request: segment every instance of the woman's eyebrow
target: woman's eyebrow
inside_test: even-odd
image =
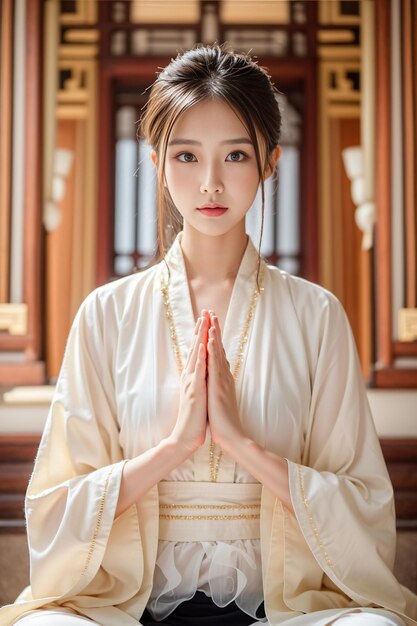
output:
[[[178,139],[174,139],[168,143],[168,146],[181,145],[197,145],[202,146],[201,142],[199,142],[194,140],[188,139],[176,138]],[[252,145],[252,141],[246,137],[242,137],[240,138],[228,139],[220,142],[221,145],[228,144],[247,144]]]

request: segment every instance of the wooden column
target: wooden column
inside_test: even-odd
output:
[[[412,0],[403,0],[403,65],[404,139],[404,189],[405,211],[406,263],[406,298],[405,305],[408,309],[417,307],[417,270],[416,241],[417,237],[416,226],[417,201],[416,190],[417,183],[415,178],[416,168],[416,122],[415,117],[417,110],[417,104],[415,98],[415,67],[413,77],[413,39],[416,35],[415,23],[416,15],[413,16]]]
[[[42,29],[42,4],[36,0],[26,0],[26,48],[25,61],[26,65],[25,86],[25,158],[22,164],[24,171],[24,222],[22,226],[24,230],[24,259],[23,272],[24,278],[23,299],[28,311],[27,331],[25,335],[13,335],[6,333],[0,335],[0,350],[22,351],[24,356],[23,362],[0,362],[0,380],[3,385],[28,384],[41,384],[45,381],[44,364],[40,359],[42,346],[41,326],[42,286],[42,251],[43,247],[41,218],[42,144],[41,106],[42,57],[41,53]]]
[[[41,50],[42,24],[42,4],[34,0],[29,0],[27,4],[26,95],[26,115],[25,184],[25,220],[24,229],[25,233],[24,248],[24,300],[29,305],[28,334],[25,352],[28,360],[34,362],[40,357],[41,341],[41,303],[43,282],[41,272],[42,237],[43,231],[41,219],[41,187],[42,175],[41,160],[42,149],[41,80],[42,57]],[[38,382],[43,382],[43,375]]]
[[[375,269],[376,289],[376,368],[383,368],[390,367],[392,362],[391,331],[392,326],[391,303],[392,294],[391,289],[391,163],[390,114],[390,73],[388,69],[390,65],[390,5],[389,0],[380,0],[376,5],[376,100],[377,104],[376,117],[376,171],[375,188],[376,210],[376,265]]]
[[[114,229],[114,131],[112,123],[113,101],[112,94],[113,80],[112,71],[100,64],[99,89],[99,126],[101,130],[98,137],[98,204],[99,208],[97,230],[97,266],[96,281],[98,285],[103,284],[114,274],[109,252],[112,248],[112,241]]]
[[[376,220],[375,278],[376,350],[376,360],[373,379],[375,385],[379,387],[404,388],[417,388],[417,370],[412,359],[417,357],[417,342],[412,340],[395,341],[392,324],[398,320],[393,319],[393,281],[404,281],[405,291],[403,302],[406,307],[399,310],[412,316],[416,305],[416,189],[414,175],[416,157],[415,132],[413,112],[415,105],[412,76],[413,64],[412,16],[415,11],[415,3],[403,2],[401,16],[390,12],[398,9],[398,5],[389,0],[381,0],[376,3],[376,100],[377,104],[376,127]],[[402,127],[394,132],[402,132],[403,150],[396,153],[396,163],[392,161],[392,82],[399,70],[391,67],[391,50],[401,50],[402,99],[403,105],[401,111]],[[399,212],[403,213],[405,249],[404,268],[393,276],[392,228],[393,218]],[[395,176],[402,175],[404,182],[404,205],[401,199],[392,206],[393,164],[397,165]],[[399,21],[399,32],[391,38],[391,24],[395,16]],[[410,359],[408,368],[406,363],[396,364],[398,359]],[[394,316],[399,311],[394,309]]]
[[[13,6],[12,0],[4,0],[1,7],[0,59],[1,63],[0,72],[1,76],[0,89],[0,302],[8,302],[9,294],[9,270],[10,256],[9,245],[11,193],[11,125],[12,115],[11,111],[12,99],[12,86]]]

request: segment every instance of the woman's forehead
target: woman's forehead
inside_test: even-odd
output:
[[[238,138],[245,138],[250,141],[250,136],[245,126],[236,111],[227,102],[217,99],[215,100],[205,100],[192,106],[180,114],[173,126],[170,136],[173,139],[183,138],[188,139],[207,136],[207,137],[218,136],[230,137],[231,139]]]

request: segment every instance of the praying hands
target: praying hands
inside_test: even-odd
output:
[[[207,316],[210,323],[207,339],[207,375],[208,413],[208,418],[214,443],[225,449],[231,446],[238,436],[244,436],[241,426],[236,396],[235,381],[228,362],[222,340],[219,320],[213,311],[209,311]]]
[[[208,418],[213,440],[217,445],[248,471],[260,482],[272,491],[293,515],[295,515],[289,491],[288,469],[286,460],[260,446],[254,441],[245,435],[241,426],[235,387],[235,381],[223,346],[220,327],[218,319],[212,310],[202,312],[208,323],[207,342],[205,351],[207,355],[207,400]]]
[[[210,426],[213,442],[225,451],[236,445],[237,439],[244,440],[245,436],[241,428],[239,411],[237,403],[234,378],[223,346],[219,321],[214,311],[203,310],[196,324],[193,342],[182,371],[179,410],[177,420],[171,437],[190,454],[205,443],[207,419]]]

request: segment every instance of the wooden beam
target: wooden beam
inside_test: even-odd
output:
[[[0,434],[0,459],[4,462],[26,462],[28,461],[33,462],[40,442],[40,434],[19,434]]]
[[[396,357],[417,357],[417,341],[403,342],[393,342],[393,351]]]
[[[389,367],[385,368],[377,369],[373,371],[373,386],[383,388],[413,389],[417,388],[417,369],[410,369],[402,368]]]
[[[39,361],[32,361],[34,362],[12,363],[0,363],[0,378],[2,386],[39,385],[43,384],[45,381],[45,366],[43,362]]]
[[[381,439],[381,446],[387,466],[394,488],[396,512],[398,520],[405,520],[412,521],[417,523],[417,439],[387,439]]]

